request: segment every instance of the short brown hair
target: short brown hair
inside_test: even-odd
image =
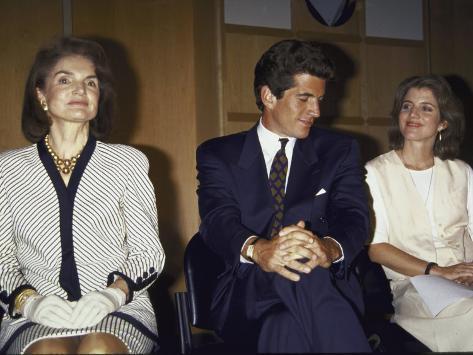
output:
[[[96,74],[99,80],[99,86],[100,94],[97,115],[90,123],[90,132],[97,138],[104,138],[110,133],[115,107],[115,92],[113,88],[111,70],[105,52],[99,43],[89,40],[68,36],[54,40],[51,44],[41,48],[37,53],[33,64],[30,70],[26,84],[24,95],[22,118],[22,130],[25,137],[32,142],[37,142],[48,133],[51,123],[47,115],[41,107],[38,101],[36,91],[37,88],[43,89],[45,84],[46,78],[58,61],[65,57],[75,55],[83,56],[91,61],[95,67]]]
[[[298,74],[309,74],[325,80],[332,79],[335,71],[334,64],[326,55],[319,44],[309,41],[303,41],[295,39],[289,39],[277,42],[264,53],[257,63],[254,70],[254,92],[258,108],[263,112],[264,106],[261,99],[260,91],[263,86],[267,85],[273,94],[279,99],[284,95],[284,92],[294,86],[294,76]]]

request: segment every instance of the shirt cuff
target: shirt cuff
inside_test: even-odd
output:
[[[331,263],[338,263],[344,260],[344,254],[343,249],[341,245],[338,241],[333,238],[329,236],[326,236],[322,239],[329,238],[335,242],[339,247],[341,251],[342,254],[341,257]]]
[[[248,237],[243,244],[241,249],[240,252],[240,263],[247,263],[252,264],[254,263],[250,261],[245,258],[241,255],[241,251],[242,252],[244,247],[248,241],[249,239],[254,238],[259,238],[255,235],[252,235]]]

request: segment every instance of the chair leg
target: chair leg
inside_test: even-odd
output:
[[[177,318],[180,346],[180,353],[184,355],[190,354],[193,346],[192,341],[192,336],[189,317],[189,310],[187,292],[175,292],[175,300],[177,312]]]

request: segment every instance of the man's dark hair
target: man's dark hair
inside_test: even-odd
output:
[[[309,74],[325,80],[333,78],[334,74],[334,65],[330,59],[324,54],[320,46],[314,42],[297,40],[284,40],[276,43],[265,52],[255,66],[254,91],[258,108],[263,112],[264,106],[261,99],[260,92],[263,86],[267,85],[275,97],[279,99],[283,96],[284,92],[294,86],[294,76],[298,74]]]
[[[68,36],[57,39],[50,44],[40,49],[36,55],[34,62],[30,70],[25,89],[24,96],[22,116],[22,130],[25,137],[30,141],[35,143],[42,139],[49,131],[51,123],[47,115],[42,108],[37,97],[36,88],[44,89],[47,76],[58,62],[64,57],[78,55],[86,58],[93,63],[99,83],[100,96],[99,98],[97,116],[90,123],[90,132],[97,138],[104,138],[109,134],[115,107],[115,94],[112,83],[112,76],[109,64],[103,48],[97,43],[93,41]]]
[[[389,137],[390,149],[401,149],[404,144],[404,138],[400,131],[399,122],[399,116],[404,99],[408,92],[411,88],[424,89],[422,88],[430,89],[438,103],[440,116],[440,121],[447,121],[447,127],[441,131],[442,139],[440,142],[438,134],[434,144],[434,155],[443,160],[448,159],[454,159],[459,155],[460,145],[464,137],[465,123],[464,113],[462,105],[453,92],[449,84],[443,77],[436,75],[426,75],[409,77],[400,83],[396,91],[393,106],[391,113],[392,125]]]

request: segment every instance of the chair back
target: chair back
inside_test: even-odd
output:
[[[368,340],[374,352],[401,353],[428,353],[432,351],[422,343],[396,324],[391,322],[388,318],[394,313],[394,309],[392,305],[393,297],[390,286],[381,265],[370,260],[366,246],[359,254],[352,265],[354,265],[354,271],[362,287],[365,306],[365,315],[362,321],[366,333],[369,335]]]
[[[218,275],[224,270],[224,265],[219,256],[209,249],[204,242],[200,234],[196,233],[191,239],[186,247],[184,257],[184,268],[185,280],[187,289],[190,314],[190,321],[193,326],[210,330],[214,330],[213,324],[210,312],[213,292],[217,284]]]
[[[365,318],[377,318],[394,313],[394,309],[392,305],[393,297],[391,291],[390,285],[380,264],[371,261],[368,255],[367,248],[364,248],[358,255],[353,263],[355,273],[360,283],[362,289],[365,306]]]

